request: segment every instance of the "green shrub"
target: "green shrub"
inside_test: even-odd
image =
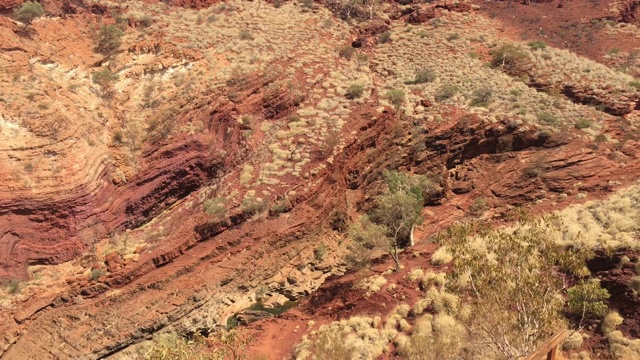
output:
[[[403,104],[406,96],[404,91],[396,89],[387,92],[386,97],[393,105],[396,111],[398,111]]]
[[[449,41],[451,41],[456,40],[460,38],[460,35],[457,33],[453,33],[451,34],[450,34],[445,38]]]
[[[105,67],[104,69],[97,71],[92,74],[92,79],[94,83],[98,85],[104,90],[110,87],[112,83],[118,79],[118,76],[109,69]]]
[[[268,202],[263,200],[259,200],[255,197],[251,197],[243,199],[241,206],[243,213],[250,215],[254,215],[259,214],[266,210],[268,206]]]
[[[309,9],[313,8],[314,1],[312,0],[302,0],[302,6],[307,9]]]
[[[138,20],[141,26],[146,27],[148,27],[152,25],[154,21],[152,17],[149,15],[142,15]]]
[[[18,21],[22,22],[28,27],[33,21],[35,19],[44,15],[45,12],[44,9],[40,3],[33,1],[26,1],[21,7],[15,11],[15,15]]]
[[[590,128],[592,125],[591,121],[590,121],[586,119],[582,118],[575,122],[575,128],[580,130],[583,129]]]
[[[545,43],[541,41],[538,40],[530,42],[529,41],[528,46],[533,50],[541,50],[546,48],[547,47],[546,43]]]
[[[633,87],[637,89],[640,89],[640,81],[634,80],[633,80],[629,82],[629,86]]]
[[[485,107],[491,102],[493,94],[493,90],[489,87],[485,86],[475,90],[472,95],[471,106],[481,107]]]
[[[324,244],[320,244],[319,246],[314,249],[314,256],[317,261],[321,261],[324,260],[325,256],[326,256],[327,246]]]
[[[471,205],[468,210],[468,211],[471,216],[475,216],[477,217],[482,215],[488,208],[486,201],[482,198],[476,198]]]
[[[524,168],[523,171],[524,175],[529,178],[534,178],[538,177],[542,175],[544,171],[544,169],[536,165]]]
[[[249,31],[245,29],[246,30],[241,30],[239,35],[240,39],[245,40],[254,40],[254,38],[253,34]]]
[[[218,219],[223,219],[227,212],[225,205],[227,201],[223,198],[214,198],[205,202],[204,207],[207,214],[215,216]]]
[[[360,98],[362,95],[364,91],[364,86],[360,84],[351,84],[347,90],[346,94],[347,98],[352,99]]]
[[[11,279],[6,283],[5,288],[6,293],[10,294],[11,295],[18,293],[20,289],[20,284],[19,280],[15,279]]]
[[[103,276],[105,272],[104,271],[102,268],[98,268],[96,269],[92,269],[90,273],[89,280],[90,281],[96,281],[101,277]]]
[[[353,56],[355,54],[355,50],[350,44],[339,49],[339,55],[344,58],[350,60]]]
[[[519,47],[515,45],[511,44],[507,44],[489,52],[492,56],[491,65],[494,67],[499,67],[514,68],[518,66],[523,60],[527,58],[527,54]]]
[[[421,69],[416,72],[415,77],[413,83],[416,84],[420,84],[433,82],[436,78],[436,75],[434,71],[430,69]]]
[[[108,54],[113,52],[117,50],[120,46],[122,42],[121,38],[125,33],[118,27],[114,25],[110,25],[108,26],[103,26],[99,32],[97,50],[104,54]]]
[[[591,279],[568,289],[568,306],[571,312],[580,316],[584,315],[585,318],[599,319],[604,317],[608,311],[608,306],[603,302],[611,296],[606,289],[601,288],[600,281],[597,279]]]
[[[451,98],[457,94],[459,90],[459,86],[452,84],[447,84],[440,86],[436,92],[435,97],[436,101],[443,101],[447,99]]]
[[[556,125],[560,122],[559,121],[555,116],[547,112],[542,112],[537,115],[537,119],[541,122],[548,125]]]
[[[369,61],[369,56],[366,54],[357,54],[356,57],[356,64],[358,68],[358,69],[363,66],[367,65]]]
[[[379,35],[378,40],[381,43],[388,43],[391,39],[391,32],[389,31],[385,31]]]

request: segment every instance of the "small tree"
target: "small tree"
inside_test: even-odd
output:
[[[454,271],[452,284],[456,284],[458,292],[469,292],[472,296],[470,311],[473,315],[464,321],[470,333],[469,345],[484,353],[477,358],[514,359],[531,352],[554,331],[565,322],[563,314],[564,302],[561,296],[564,281],[558,269],[580,275],[591,252],[585,249],[566,248],[556,243],[556,238],[561,236],[566,230],[558,218],[552,216],[537,220],[525,219],[510,229],[497,231],[475,224],[462,225],[453,227],[435,237],[436,242],[449,247],[454,259]]]
[[[100,29],[99,33],[97,50],[103,54],[107,54],[111,53],[119,48],[122,42],[121,38],[125,33],[118,27],[114,25],[110,25],[108,26],[104,26]]]
[[[369,216],[364,216],[351,228],[349,233],[354,240],[361,255],[366,254],[367,261],[376,249],[385,251],[393,258],[396,271],[400,269],[399,250],[403,244],[412,244],[412,234],[414,226],[422,222],[421,210],[424,199],[423,189],[425,178],[418,176],[413,177],[394,171],[384,173],[387,184],[388,191],[376,198],[376,207]]]
[[[601,288],[599,279],[590,279],[588,281],[575,286],[568,289],[568,305],[571,312],[583,318],[601,319],[608,313],[608,306],[603,302],[611,296],[606,289]]]
[[[348,88],[346,92],[346,97],[349,99],[353,99],[360,98],[362,95],[364,91],[364,86],[360,84],[353,84],[348,87]]]
[[[399,111],[400,107],[403,105],[406,96],[404,91],[395,89],[387,92],[386,96],[388,100],[392,103],[396,112]]]
[[[424,68],[426,69],[420,69],[416,72],[415,77],[413,81],[413,84],[421,84],[433,82],[436,78],[436,75],[434,71],[430,69]]]
[[[24,23],[26,28],[30,26],[33,20],[44,15],[44,9],[40,3],[33,1],[26,1],[20,8],[15,11],[15,16],[20,22]]]
[[[118,76],[109,69],[108,68],[104,68],[93,73],[92,79],[95,84],[99,85],[104,95],[108,95],[111,93],[112,83],[118,79]]]

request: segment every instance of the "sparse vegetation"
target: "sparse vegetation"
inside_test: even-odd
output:
[[[434,71],[430,69],[421,69],[416,72],[413,82],[413,84],[421,84],[433,82],[436,78],[436,75]]]
[[[471,101],[471,106],[484,107],[488,106],[492,100],[493,94],[493,89],[484,85],[483,87],[476,89],[473,93]]]
[[[578,316],[586,318],[592,318],[599,319],[604,317],[608,313],[608,308],[604,301],[610,297],[608,290],[601,288],[599,279],[590,279],[590,280],[575,286],[568,289],[567,295],[568,299],[568,304],[570,311]]]
[[[243,40],[254,40],[254,36],[249,30],[243,29],[245,30],[241,30],[239,34],[239,38]]]
[[[7,281],[7,282],[4,286],[4,290],[7,294],[12,295],[17,294],[20,290],[20,284],[19,280],[14,278]]]
[[[250,215],[254,215],[259,214],[265,211],[268,206],[268,202],[262,199],[255,197],[248,197],[242,200],[241,205],[243,213]]]
[[[213,215],[218,220],[225,218],[227,212],[226,207],[226,199],[217,197],[219,198],[214,198],[206,201],[204,205],[206,214]]]
[[[154,21],[152,17],[149,15],[142,15],[138,20],[139,24],[144,27],[148,27],[152,25]]]
[[[379,35],[378,40],[381,43],[386,43],[390,42],[391,38],[391,32],[389,31],[385,31]]]
[[[463,343],[466,348],[475,349],[477,358],[510,359],[530,353],[539,343],[545,339],[559,326],[563,325],[563,300],[559,295],[563,287],[562,280],[557,274],[557,267],[574,274],[582,273],[586,259],[592,254],[587,250],[568,248],[556,243],[554,233],[566,231],[558,218],[550,217],[543,219],[525,219],[513,228],[496,231],[476,224],[455,226],[435,236],[437,243],[447,246],[453,257],[454,273],[452,277],[460,291],[468,291],[474,298],[467,313],[474,315],[461,319],[468,330],[468,340]]]
[[[89,278],[89,281],[98,281],[105,273],[104,269],[100,268],[96,268],[91,270]]]
[[[491,52],[492,58],[491,65],[495,67],[503,68],[510,71],[516,70],[527,57],[527,54],[518,46],[511,44],[506,44],[492,51]]]
[[[326,255],[327,250],[327,246],[324,244],[320,244],[319,246],[314,249],[314,256],[317,261],[323,261]]]
[[[406,96],[404,91],[396,89],[387,92],[386,97],[392,104],[393,105],[396,112],[400,110],[400,109],[404,103],[405,99]]]
[[[559,124],[559,120],[553,115],[547,112],[542,112],[537,115],[537,119],[541,122],[548,125],[555,125]]]
[[[450,84],[446,84],[439,87],[436,93],[435,98],[437,101],[443,101],[451,98],[457,94],[460,88],[456,85]]]
[[[15,10],[15,15],[17,20],[21,22],[28,28],[35,19],[43,16],[45,12],[43,7],[40,3],[33,1],[25,1],[19,9]]]
[[[420,214],[424,200],[424,194],[423,190],[426,180],[419,176],[413,177],[393,171],[384,174],[388,190],[385,194],[376,197],[376,206],[371,214],[362,216],[359,221],[352,225],[349,231],[350,236],[354,241],[354,246],[351,258],[354,263],[361,266],[366,265],[373,254],[377,250],[382,250],[390,255],[394,259],[396,272],[400,268],[399,251],[403,245],[412,245],[412,239],[413,227],[421,222],[422,218]]]
[[[484,198],[475,198],[468,211],[471,216],[475,216],[478,217],[485,213],[488,208],[488,207]]]
[[[447,41],[452,41],[456,40],[460,38],[460,35],[457,33],[453,33],[451,34],[450,34],[446,37]]]
[[[591,128],[592,124],[588,119],[582,118],[575,122],[575,128],[580,130],[583,129]]]
[[[360,53],[356,55],[356,65],[359,70],[362,67],[367,65],[369,61],[369,56],[366,54]]]
[[[356,99],[361,97],[364,91],[364,86],[360,84],[353,84],[349,86],[347,90],[346,95],[348,99]]]
[[[121,38],[125,33],[118,27],[114,25],[107,25],[109,26],[104,26],[99,30],[97,50],[104,54],[109,54],[119,49],[122,42]]]
[[[355,50],[350,44],[339,49],[339,55],[344,58],[348,60],[350,60],[353,56],[355,54]]]
[[[546,48],[548,46],[542,41],[537,40],[535,41],[529,42],[528,45],[532,50],[541,50]]]
[[[114,82],[118,80],[118,76],[114,73],[108,68],[104,68],[95,72],[94,72],[92,77],[93,83],[97,84],[101,89],[105,93],[109,93]]]

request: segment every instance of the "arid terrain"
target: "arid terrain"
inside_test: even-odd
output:
[[[570,329],[557,358],[640,360],[640,3],[636,0],[467,1],[235,0],[40,0],[0,0],[0,359],[10,359],[522,359],[559,328]]]

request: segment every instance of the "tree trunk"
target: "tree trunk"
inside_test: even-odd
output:
[[[394,249],[394,250],[390,252],[395,264],[395,272],[398,272],[400,269],[399,255],[398,254],[397,249]]]

